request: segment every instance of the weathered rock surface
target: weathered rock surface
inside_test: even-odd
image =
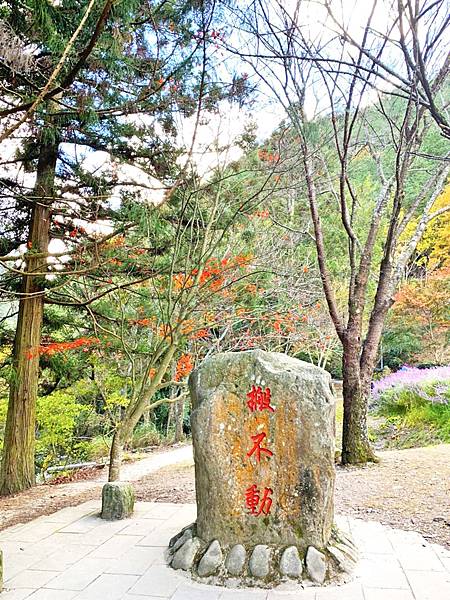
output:
[[[184,529],[170,541],[167,557],[173,568],[189,571],[193,578],[207,583],[238,587],[246,585],[267,588],[280,584],[289,585],[304,578],[320,585],[333,581],[344,581],[356,559],[356,548],[333,524],[334,468],[334,418],[335,410],[330,377],[325,371],[282,354],[254,351],[219,354],[204,361],[191,375],[189,380],[192,402],[191,420],[196,474],[197,522]]]
[[[265,578],[269,574],[270,568],[270,549],[265,545],[256,545],[251,555],[249,562],[249,569],[252,576],[258,578]]]
[[[327,570],[327,566],[326,559],[323,553],[322,553],[312,546],[310,546],[307,551],[305,559],[306,566],[308,574],[311,580],[316,583],[321,584],[324,582],[326,575]]]
[[[126,482],[112,482],[104,484],[102,491],[102,508],[101,517],[106,520],[119,520],[129,517],[133,512],[135,499],[134,492],[132,485]]]
[[[210,545],[200,561],[197,570],[199,576],[202,577],[208,576],[214,574],[222,563],[223,559],[223,555],[221,547],[218,541],[214,540]]]
[[[192,538],[193,537],[191,528],[186,528],[183,533],[176,539],[171,547],[172,552],[175,553],[187,540]]]
[[[242,572],[245,564],[246,558],[246,551],[243,545],[238,544],[231,548],[226,560],[225,566],[229,574],[236,576],[240,575]]]
[[[254,351],[218,354],[206,360],[191,374],[189,382],[193,406],[191,418],[196,472],[197,505],[198,509],[197,535],[207,543],[217,538],[222,545],[242,544],[249,547],[261,544],[286,546],[295,544],[303,555],[309,545],[324,549],[329,541],[333,519],[334,469],[334,398],[331,391],[329,374],[317,367],[282,354]],[[270,390],[270,408],[250,410],[248,396],[252,389],[262,394]],[[250,454],[255,436],[265,433],[262,445],[268,452]],[[260,502],[252,509],[247,502],[246,492],[253,487],[254,500]],[[262,502],[265,492],[271,501]]]
[[[3,587],[3,553],[1,549],[0,551],[0,592],[2,591]]]
[[[284,550],[281,556],[280,563],[280,571],[282,575],[293,578],[300,578],[302,574],[302,562],[298,550],[295,546],[290,546]]]
[[[191,539],[187,539],[184,543],[175,553],[172,560],[171,565],[173,569],[189,570],[192,568],[196,555],[201,547],[201,541],[197,538],[193,538]]]

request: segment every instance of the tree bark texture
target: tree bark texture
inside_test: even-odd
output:
[[[376,460],[368,438],[367,416],[368,412],[368,404],[370,393],[370,385],[372,370],[368,369],[370,373],[369,379],[365,378],[360,367],[360,345],[357,339],[347,339],[343,346],[343,398],[344,406],[343,427],[342,464],[360,464]]]
[[[23,275],[22,286],[12,360],[12,371],[0,479],[0,495],[8,495],[22,491],[34,485],[35,477],[34,451],[35,447],[35,419],[38,384],[39,356],[43,315],[45,276],[38,273],[45,273],[47,266],[47,257],[33,257],[38,253],[47,253],[48,249],[52,200],[54,192],[55,171],[58,152],[58,140],[41,143],[34,192],[34,199],[28,238],[28,250],[25,265],[26,273],[36,273],[36,276]]]
[[[117,429],[113,436],[112,441],[110,452],[109,468],[108,479],[109,482],[120,481],[120,474],[122,459],[122,450],[123,442],[120,429]]]
[[[174,403],[175,421],[175,431],[174,440],[176,444],[181,441],[183,437],[183,431],[184,409],[184,402],[186,398],[182,397]]]

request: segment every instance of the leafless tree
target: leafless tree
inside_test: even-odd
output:
[[[330,315],[343,349],[343,379],[344,413],[342,461],[353,464],[375,459],[367,434],[367,410],[371,383],[384,323],[398,282],[428,223],[442,211],[433,211],[434,202],[442,190],[449,172],[449,163],[443,139],[430,150],[430,136],[436,124],[444,135],[449,135],[444,106],[440,98],[448,82],[448,59],[438,47],[447,30],[447,19],[442,17],[443,2],[372,2],[361,28],[349,28],[333,14],[333,7],[340,3],[323,2],[323,13],[314,12],[315,18],[323,15],[324,23],[313,24],[310,13],[318,4],[300,0],[290,8],[278,1],[268,3],[258,0],[239,13],[240,43],[228,48],[252,67],[261,81],[261,90],[272,93],[284,108],[295,137],[291,135],[290,148],[295,147],[302,165],[298,194],[308,202],[322,284]],[[331,265],[335,249],[330,241],[330,231],[342,241],[343,271],[338,279],[347,281],[344,301]],[[374,19],[383,7],[394,11],[384,18],[385,32],[379,33]],[[357,172],[364,166],[372,183],[363,190]],[[395,70],[391,65],[400,57],[405,57],[406,65]],[[386,83],[384,94],[380,89],[381,81]]]

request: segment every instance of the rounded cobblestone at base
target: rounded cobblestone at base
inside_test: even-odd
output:
[[[257,545],[253,550],[249,562],[249,571],[252,576],[257,578],[262,579],[268,576],[270,569],[270,549],[265,545]]]
[[[228,554],[225,564],[225,568],[228,573],[232,576],[238,576],[242,574],[246,560],[247,555],[244,546],[240,544],[233,546]]]
[[[332,583],[341,583],[347,581],[357,562],[357,553],[353,542],[335,528],[327,548],[322,552],[310,545],[304,554],[295,546],[281,547],[261,544],[245,547],[242,543],[232,546],[220,544],[217,539],[208,544],[197,536],[195,523],[171,539],[166,555],[168,564],[173,568],[188,575],[198,582],[229,587],[253,587],[270,588],[282,585],[301,583],[305,585],[320,585]]]
[[[280,571],[282,575],[292,578],[300,579],[302,574],[302,562],[298,550],[295,546],[290,546],[284,550],[281,556],[280,563]]]
[[[203,577],[213,575],[218,569],[223,562],[223,555],[222,550],[218,541],[214,540],[210,545],[205,553],[201,559],[198,566],[198,576]]]

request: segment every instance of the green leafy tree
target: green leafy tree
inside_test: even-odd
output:
[[[177,152],[174,147],[176,117],[195,115],[198,121],[203,108],[212,108],[223,97],[237,91],[217,86],[212,67],[212,29],[214,25],[215,3],[202,2],[158,3],[69,0],[54,4],[45,0],[31,0],[19,3],[5,1],[0,9],[5,25],[33,57],[23,65],[13,61],[9,53],[0,66],[5,107],[0,110],[3,126],[0,139],[10,142],[14,133],[21,136],[16,155],[4,168],[25,169],[29,176],[22,178],[6,176],[1,179],[4,215],[8,228],[2,245],[9,252],[21,241],[28,247],[22,255],[23,265],[17,268],[11,256],[1,256],[1,263],[6,270],[6,285],[19,303],[10,385],[10,396],[0,479],[0,493],[7,494],[27,488],[34,483],[34,426],[39,363],[39,355],[34,350],[40,346],[44,304],[62,300],[58,290],[67,277],[91,276],[98,279],[99,249],[102,243],[133,224],[116,220],[117,229],[100,239],[92,230],[84,231],[85,223],[114,218],[113,206],[108,200],[120,181],[117,175],[120,165],[132,165],[147,176],[143,185],[122,177],[118,195],[123,198],[167,200],[183,179],[183,169],[176,165]],[[49,252],[50,238],[63,240],[73,259],[63,275],[52,283],[47,276],[49,259],[58,261],[58,255]],[[110,168],[95,175],[85,167],[85,158],[101,151]]]

